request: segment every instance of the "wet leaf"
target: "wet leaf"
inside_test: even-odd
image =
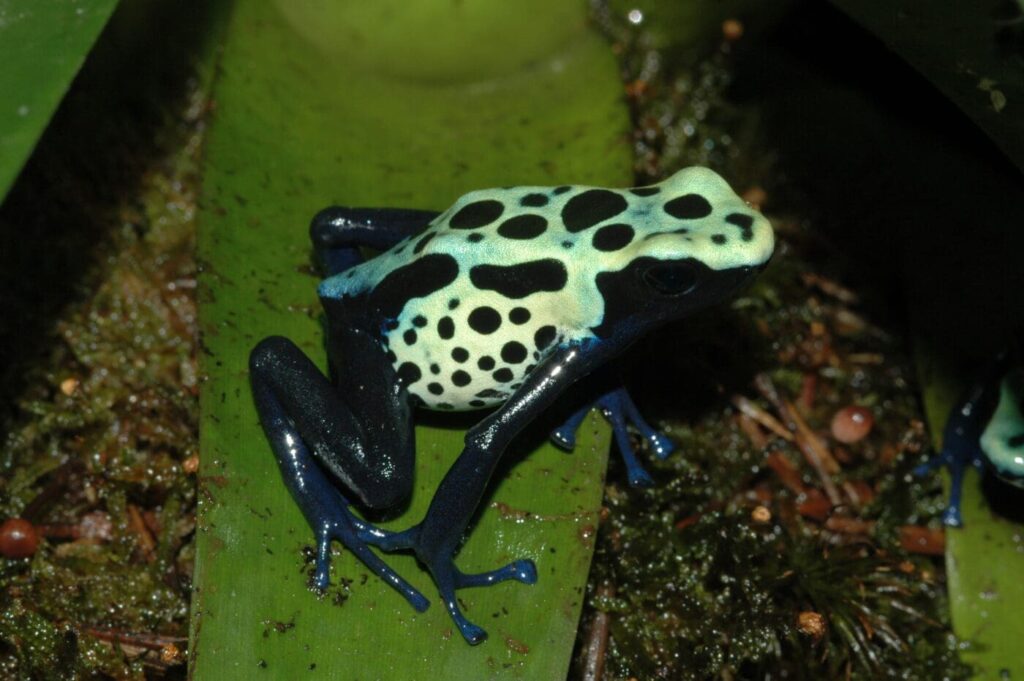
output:
[[[35,145],[117,4],[117,0],[83,0],[79,2],[64,0],[0,0],[0,100],[0,201],[4,197]]]
[[[1021,526],[1018,513],[1016,520],[995,512],[977,471],[970,469],[964,482],[962,504],[964,528],[946,530],[946,559],[951,612],[956,634],[972,644],[962,657],[974,667],[977,678],[1016,678],[1024,674],[1024,665],[1018,643],[1024,635],[1024,622],[1019,615],[1024,599],[1024,582],[1019,578],[1024,570],[1024,554],[1021,550]],[[932,433],[936,435],[936,450],[940,448],[939,436],[949,413],[959,402],[964,387],[974,376],[953,364],[927,342],[921,342],[918,363],[924,386],[925,407]]]
[[[344,551],[336,551],[328,594],[319,599],[306,587],[311,566],[302,556],[314,537],[285,488],[252,406],[246,369],[249,350],[264,335],[284,334],[323,364],[323,341],[307,232],[309,217],[329,203],[443,209],[464,191],[488,186],[574,182],[622,186],[630,181],[628,122],[614,60],[607,46],[588,29],[581,2],[469,3],[396,2],[331,4],[309,0],[276,3],[239,1],[228,32],[206,151],[199,249],[205,271],[201,292],[203,352],[201,500],[191,665],[196,678],[251,678],[263,669],[278,678],[296,678],[313,670],[337,678],[560,678],[566,673],[591,553],[608,439],[596,420],[586,422],[574,455],[541,445],[543,432],[521,438],[529,456],[509,463],[456,561],[465,570],[487,569],[524,555],[536,560],[541,580],[531,588],[517,583],[459,592],[469,616],[490,631],[490,639],[474,649],[454,629],[429,579],[408,555],[387,555],[387,561],[434,601],[422,616]],[[417,479],[411,506],[387,526],[407,527],[421,518],[434,488],[459,451],[467,419],[432,417],[417,430]]]

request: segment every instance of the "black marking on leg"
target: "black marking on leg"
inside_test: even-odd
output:
[[[489,265],[478,265],[470,268],[470,278],[473,285],[482,290],[492,290],[508,298],[517,299],[523,298],[533,293],[544,291],[559,291],[565,287],[568,277],[565,265],[560,260],[549,258],[507,266]]]
[[[613,191],[602,189],[592,189],[583,192],[571,198],[562,209],[561,216],[566,229],[571,232],[578,232],[584,230],[621,213],[628,207],[628,203],[622,195]]]
[[[434,395],[441,395],[444,391],[443,386],[436,382],[432,382],[428,384],[427,388],[430,393]]]
[[[665,212],[674,217],[680,219],[698,219],[706,217],[712,213],[712,207],[706,198],[698,194],[691,193],[673,199],[665,203],[664,207]]]
[[[416,331],[412,329],[407,329],[403,334],[403,339],[406,344],[410,346],[415,344],[417,340],[417,335]]]
[[[496,366],[496,361],[490,356],[485,355],[479,358],[477,362],[477,365],[481,370],[488,371],[492,370]]]
[[[711,240],[717,245],[723,245],[727,243],[727,237],[723,234],[713,234]]]
[[[459,387],[463,387],[467,385],[471,382],[471,376],[466,372],[462,370],[457,370],[452,373],[451,379],[453,384]]]
[[[660,188],[656,186],[648,186],[646,187],[638,187],[628,190],[634,195],[642,197],[651,196],[660,193]]]
[[[549,200],[544,194],[532,193],[521,198],[520,205],[527,207],[541,207],[546,205]]]

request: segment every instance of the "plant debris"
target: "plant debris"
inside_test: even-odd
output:
[[[817,239],[806,221],[780,211],[744,154],[771,156],[729,145],[730,153],[707,154],[737,122],[722,93],[728,76],[705,80],[706,89],[694,88],[692,76],[676,74],[643,36],[644,28],[605,9],[598,19],[616,45],[634,112],[638,183],[655,180],[680,166],[702,162],[750,184],[777,230],[777,256],[755,285],[728,310],[718,309],[690,319],[641,344],[627,376],[639,400],[661,412],[662,426],[679,447],[673,457],[651,464],[657,485],[650,489],[629,489],[614,454],[572,679],[694,679],[832,678],[967,679],[971,671],[959,658],[960,642],[951,634],[943,579],[941,511],[944,504],[931,482],[920,482],[910,474],[928,447],[913,371],[899,334],[874,326],[867,296],[843,283],[837,255]],[[713,56],[687,74],[726,70],[737,31],[730,30]],[[680,129],[693,131],[686,144],[672,144]],[[656,135],[648,131],[652,119],[663,121]],[[667,106],[677,112],[677,119],[660,114]],[[651,368],[642,359],[667,358]]]

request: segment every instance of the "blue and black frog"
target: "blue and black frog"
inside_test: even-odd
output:
[[[943,523],[951,527],[962,527],[961,500],[964,475],[971,465],[981,472],[988,469],[1000,479],[1016,487],[1024,488],[1024,367],[1017,361],[1012,351],[1004,351],[990,362],[965,392],[950,413],[943,431],[942,450],[932,459],[915,470],[916,475],[924,475],[937,468],[945,466],[949,469],[951,478],[949,502],[943,516]]]
[[[733,193],[725,181],[707,168],[688,168],[655,185],[622,190],[579,186],[501,188],[470,192],[441,214],[416,210],[329,208],[315,216],[310,230],[316,255],[327,275],[318,290],[325,311],[330,377],[324,376],[296,345],[281,336],[263,339],[250,354],[251,382],[258,413],[288,486],[317,536],[316,586],[328,585],[330,542],[336,538],[421,612],[429,602],[370,549],[412,551],[431,574],[447,608],[466,640],[477,644],[487,634],[461,614],[455,590],[512,579],[532,584],[538,576],[532,560],[519,560],[488,573],[465,574],[452,561],[492,474],[511,440],[574,383],[615,357],[651,329],[727,299],[764,267],[773,253],[774,237],[768,221]],[[440,410],[487,410],[466,435],[464,448],[440,484],[422,521],[403,532],[387,532],[357,517],[349,508],[353,502],[373,511],[399,507],[411,493],[414,469],[414,408]],[[672,451],[669,441],[644,422],[626,391],[621,386],[596,400],[611,421],[633,484],[650,484],[629,443],[627,423],[637,428],[660,457]],[[552,434],[557,443],[571,449],[584,409]],[[360,247],[384,251],[364,261]]]

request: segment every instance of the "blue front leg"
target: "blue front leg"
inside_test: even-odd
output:
[[[943,432],[943,444],[941,452],[928,462],[914,469],[914,475],[922,476],[944,465],[950,471],[951,487],[948,505],[943,515],[944,524],[951,527],[963,527],[961,505],[963,481],[968,466],[973,466],[981,472],[984,468],[985,457],[980,445],[981,436],[992,415],[998,400],[1000,379],[1010,365],[1011,361],[1008,353],[1001,353],[967,390],[948,417]]]
[[[454,565],[454,557],[484,493],[493,472],[512,439],[554,401],[568,385],[582,377],[612,354],[614,347],[594,342],[560,347],[542,362],[510,399],[467,433],[465,447],[440,484],[421,523],[402,533],[389,533],[378,530],[364,534],[363,538],[386,551],[412,549],[419,560],[428,570],[450,615],[468,643],[476,644],[486,639],[486,631],[463,616],[456,595],[458,589],[492,585],[509,579],[532,585],[537,579],[537,569],[531,560],[521,559],[495,570],[476,574],[465,574]]]
[[[646,487],[653,486],[653,480],[640,463],[633,449],[627,425],[635,427],[649,444],[652,450],[659,459],[666,459],[674,450],[674,446],[668,438],[651,427],[643,418],[625,388],[621,387],[603,395],[591,405],[581,409],[572,415],[566,422],[551,433],[551,438],[554,443],[566,450],[570,450],[575,446],[576,434],[587,413],[596,406],[610,423],[621,455],[626,465],[629,482],[633,487]]]

